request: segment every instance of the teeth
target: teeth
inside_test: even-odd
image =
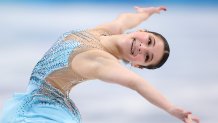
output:
[[[134,50],[133,46],[136,40],[134,38],[132,43],[131,50],[131,54],[133,55],[134,54]]]

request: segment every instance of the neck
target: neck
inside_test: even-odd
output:
[[[107,52],[111,54],[117,58],[118,59],[122,59],[121,48],[120,50],[120,45],[123,40],[123,35],[113,35],[109,36],[102,36],[100,39],[101,43]]]

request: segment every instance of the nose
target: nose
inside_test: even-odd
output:
[[[141,42],[139,49],[139,53],[142,54],[146,53],[150,51],[150,47],[149,47],[145,45],[144,46]]]

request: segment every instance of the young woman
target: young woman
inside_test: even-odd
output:
[[[123,32],[136,26],[147,19],[152,15],[166,9],[165,7],[151,7],[147,8],[135,7],[137,13],[127,13],[121,14],[118,18],[111,22],[100,25],[94,28],[80,31],[73,31],[66,33],[50,48],[36,65],[31,75],[29,85],[26,93],[17,94],[10,100],[4,108],[4,112],[1,116],[0,122],[5,123],[36,123],[40,122],[53,123],[80,123],[80,115],[78,110],[73,102],[69,97],[70,90],[76,85],[88,80],[99,79],[106,82],[119,84],[136,91],[142,96],[150,102],[186,123],[191,123],[192,121],[199,122],[199,119],[191,114],[191,112],[179,108],[171,103],[149,83],[141,77],[121,65],[120,60],[128,62],[135,67],[153,69],[161,67],[167,59],[170,51],[166,39],[161,35],[157,33],[144,30],[140,30],[129,34],[123,34]]]

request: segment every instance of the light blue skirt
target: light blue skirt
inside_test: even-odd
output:
[[[69,98],[65,98],[64,95],[63,95],[54,88],[47,84],[44,85],[39,88],[39,87],[30,84],[29,87],[32,89],[26,93],[18,93],[13,96],[12,99],[8,100],[4,106],[3,112],[0,116],[0,123],[80,123],[80,118],[81,118],[78,110],[74,104]]]

